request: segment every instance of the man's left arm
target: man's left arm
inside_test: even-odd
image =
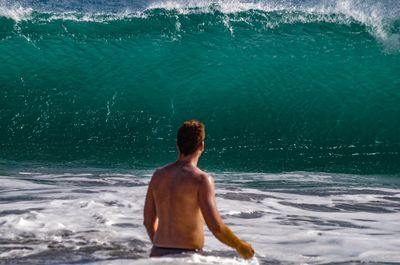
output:
[[[154,236],[158,226],[158,221],[155,204],[154,198],[152,190],[152,180],[151,180],[148,188],[144,206],[144,221],[143,223],[146,229],[150,239],[152,243],[153,242]]]

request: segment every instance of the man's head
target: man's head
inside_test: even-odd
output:
[[[203,151],[204,146],[205,132],[205,128],[204,124],[196,120],[190,120],[183,123],[179,129],[177,135],[177,145],[179,150],[182,155],[187,156],[192,154],[199,150]]]

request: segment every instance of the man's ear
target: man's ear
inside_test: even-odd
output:
[[[203,152],[205,148],[205,144],[203,140],[200,146],[201,153],[202,152]]]

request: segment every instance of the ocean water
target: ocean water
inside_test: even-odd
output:
[[[400,176],[400,0],[259,0],[201,1],[53,0],[0,0],[0,264],[326,264],[399,264]],[[150,243],[142,226],[142,206],[147,183],[155,168],[176,159],[175,135],[177,127],[186,119],[201,119],[206,125],[206,150],[199,164],[216,178],[217,202],[225,221],[239,235],[253,244],[258,255],[252,260],[245,262],[206,232],[206,256],[197,255],[164,259],[147,259]]]
[[[399,224],[400,210],[400,178],[396,176],[370,176],[303,172],[275,173],[211,172],[216,181],[217,204],[225,223],[244,240],[250,241],[256,251],[256,257],[249,261],[241,260],[234,251],[220,243],[206,230],[205,256],[199,255],[157,259],[148,259],[151,245],[142,224],[143,204],[151,171],[115,170],[96,168],[51,168],[14,165],[0,170],[0,264],[220,264],[400,264]]]
[[[203,159],[204,165],[216,169],[239,171],[286,171],[297,170],[354,173],[399,173],[400,145],[400,3],[396,1],[174,1],[92,1],[2,1],[0,7],[0,106],[0,158],[13,161],[75,162],[79,165],[146,167],[161,164],[175,158],[175,130],[185,119],[196,118],[204,121],[207,127],[207,152]]]

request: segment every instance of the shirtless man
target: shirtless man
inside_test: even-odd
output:
[[[223,243],[235,249],[243,258],[248,259],[253,258],[254,250],[250,244],[236,237],[233,233],[222,221],[216,205],[213,179],[197,167],[198,160],[204,150],[204,140],[205,136],[204,125],[198,121],[193,120],[185,122],[179,129],[177,136],[177,144],[179,151],[179,157],[177,161],[162,168],[156,170],[149,184],[144,207],[144,224],[153,246],[150,256],[154,257],[200,251],[204,244],[204,221],[215,237]]]

